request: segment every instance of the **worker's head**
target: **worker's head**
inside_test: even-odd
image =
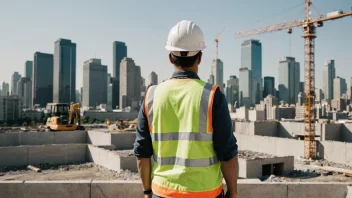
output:
[[[202,30],[193,22],[184,20],[177,23],[170,31],[168,37],[167,44],[165,48],[170,52],[169,57],[170,61],[176,68],[184,70],[190,70],[198,73],[198,65],[200,64],[202,56],[202,52],[200,52],[206,48],[203,34]]]

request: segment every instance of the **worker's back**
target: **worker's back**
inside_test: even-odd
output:
[[[154,163],[154,169],[153,190],[160,194],[170,193],[168,195],[173,195],[171,189],[176,191],[193,192],[202,192],[202,197],[214,197],[221,192],[221,174],[220,165],[213,149],[211,116],[212,100],[216,87],[196,79],[171,79],[149,89],[147,95],[146,101],[146,106],[153,145],[154,160],[158,163]],[[166,193],[164,187],[168,189]]]

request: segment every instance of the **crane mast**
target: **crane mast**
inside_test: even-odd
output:
[[[321,15],[316,19],[312,19],[311,14],[311,8],[312,2],[309,0],[305,0],[305,18],[303,21],[299,20],[296,20],[278,24],[266,26],[262,28],[258,28],[250,30],[238,32],[235,34],[235,38],[239,38],[266,33],[269,32],[279,31],[284,29],[288,29],[288,33],[293,33],[291,28],[296,27],[303,27],[304,33],[302,37],[304,38],[304,64],[305,68],[304,87],[304,95],[305,99],[304,108],[305,112],[304,115],[305,133],[304,140],[305,158],[317,158],[315,135],[315,124],[314,109],[315,87],[315,49],[316,27],[322,27],[324,21],[334,20],[348,16],[352,16],[352,11],[344,13],[340,12],[336,14],[327,16],[323,18]]]

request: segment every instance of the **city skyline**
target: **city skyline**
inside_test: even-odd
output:
[[[172,65],[168,62],[167,52],[164,48],[167,32],[174,22],[180,20],[178,11],[182,5],[174,4],[167,12],[154,8],[152,4],[146,2],[140,3],[136,8],[136,16],[124,11],[110,15],[117,5],[129,8],[137,5],[133,2],[101,3],[102,14],[83,15],[88,10],[94,10],[95,6],[88,2],[81,8],[81,1],[72,3],[72,8],[75,12],[68,11],[68,16],[61,16],[60,11],[65,2],[42,3],[35,6],[24,3],[20,5],[13,2],[7,2],[0,8],[1,14],[9,19],[3,28],[8,30],[2,33],[4,39],[0,52],[4,55],[4,59],[0,60],[1,65],[12,65],[0,75],[0,81],[10,82],[11,74],[16,71],[23,75],[23,62],[30,59],[34,51],[41,51],[54,54],[53,42],[59,38],[67,38],[78,44],[77,51],[77,89],[82,86],[83,70],[82,66],[84,61],[95,57],[101,59],[108,65],[108,72],[112,74],[112,60],[111,43],[116,40],[125,42],[129,47],[129,55],[141,64],[142,77],[146,77],[152,70],[157,71],[161,81],[170,77]],[[240,45],[245,39],[233,39],[234,32],[293,19],[303,19],[303,6],[276,17],[272,17],[274,13],[278,13],[297,4],[289,1],[280,1],[270,0],[264,8],[265,12],[255,12],[264,9],[250,6],[254,3],[260,3],[260,1],[236,3],[225,1],[220,4],[213,2],[200,5],[196,2],[190,2],[181,18],[187,18],[196,22],[204,30],[207,48],[204,53],[199,75],[204,80],[209,78],[211,61],[215,56],[215,45],[213,40],[217,33],[225,24],[228,28],[221,37],[219,44],[219,56],[224,63],[224,79],[228,79],[230,75],[239,75],[238,71],[240,67]],[[352,45],[352,41],[348,38],[351,27],[346,24],[351,20],[349,17],[332,23],[328,22],[323,27],[318,29],[318,34],[316,64],[316,84],[318,88],[322,88],[324,63],[326,59],[336,59],[336,74],[350,80],[350,74],[342,72],[347,70],[352,58],[347,55]],[[302,33],[300,29],[295,28],[292,35],[288,35],[285,31],[247,38],[260,40],[263,46],[263,76],[273,76],[278,79],[276,66],[281,56],[291,56],[301,63],[301,70],[303,71],[303,41],[300,37]],[[350,6],[346,0],[338,0],[331,3],[317,2],[317,9],[323,14],[336,9],[349,10]],[[41,25],[46,25],[48,29],[53,30],[48,34],[43,34],[37,30],[39,25],[25,26],[27,20],[43,20]],[[26,35],[15,33],[11,30],[15,29],[15,18],[24,19],[23,26],[27,27]],[[206,17],[210,8],[224,10],[213,18]],[[88,21],[97,21],[95,30],[82,32],[88,27]],[[31,16],[19,14],[29,6],[33,7]],[[38,17],[43,15],[35,13],[37,9],[42,10],[50,10],[47,17]],[[160,1],[157,8],[166,8],[168,3]],[[194,13],[192,7],[199,7],[199,13]],[[107,29],[100,33],[96,31],[100,28]],[[144,24],[144,20],[153,21],[153,23]],[[16,12],[9,12],[10,9],[15,7]],[[108,16],[115,20],[103,20]],[[72,20],[65,20],[69,15]],[[150,9],[155,11],[150,15]],[[145,8],[150,8],[147,13]],[[60,28],[64,26],[69,28]]]

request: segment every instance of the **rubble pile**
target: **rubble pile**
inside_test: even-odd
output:
[[[241,150],[240,152],[239,150],[238,157],[240,158],[248,160],[251,159],[257,159],[270,158],[274,158],[275,156],[268,154],[255,152],[247,150]]]

